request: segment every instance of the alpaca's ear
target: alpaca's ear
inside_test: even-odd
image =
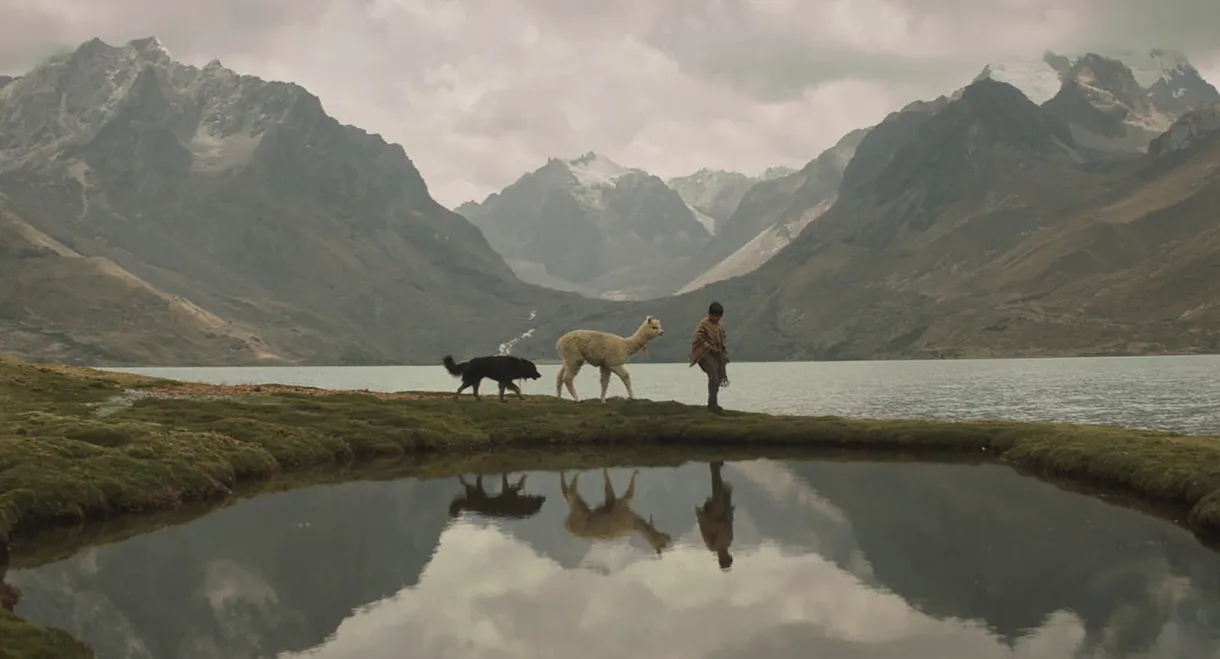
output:
[[[646,317],[645,322],[651,322],[653,319],[654,318],[650,315],[649,315],[647,316]]]

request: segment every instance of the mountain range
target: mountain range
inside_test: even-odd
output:
[[[481,352],[525,331],[531,312],[558,318],[582,298],[522,284],[474,225],[438,204],[402,147],[328,117],[319,99],[296,85],[240,75],[213,61],[201,68],[176,62],[155,38],[114,47],[93,39],[67,55],[54,57],[0,89],[0,228],[5,238],[0,350],[41,359],[89,363],[370,363],[435,361],[443,353]]]
[[[871,127],[853,131],[798,171],[750,177],[710,171],[667,181],[592,153],[570,160],[554,159],[487,199],[448,211],[434,200],[402,147],[328,117],[319,99],[298,86],[240,75],[214,61],[201,68],[181,64],[151,37],[114,47],[95,39],[0,86],[0,350],[40,359],[97,364],[432,363],[442,354],[487,354],[503,341],[536,330],[514,350],[523,356],[552,358],[555,337],[579,326],[629,334],[648,313],[680,326],[701,317],[710,298],[724,302],[736,356],[742,360],[1121,354],[1215,351],[1217,313],[1209,282],[1220,256],[1217,219],[1220,96],[1183,57],[1160,50],[1143,57],[1047,54],[1039,63],[988,65],[972,83],[946,96],[910,104]],[[654,360],[682,360],[686,341],[662,341],[649,348]],[[1048,93],[1044,68],[1056,71],[1059,88]]]
[[[642,170],[626,168],[591,151],[573,160],[550,159],[547,164],[478,204],[469,202],[454,209],[481,229],[494,249],[504,256],[524,281],[611,299],[632,299],[665,295],[677,287],[664,284],[681,270],[687,259],[707,244],[715,229],[716,220],[690,205],[661,179]]]
[[[1068,123],[1078,141],[1092,147],[1119,151],[1142,150],[1182,115],[1220,100],[1215,88],[1205,80],[1181,52],[1154,49],[1146,52],[1129,51],[1064,55],[1048,51],[1038,62],[1003,62],[985,67],[979,75],[1015,85],[1028,97]]]
[[[667,183],[686,202],[692,214],[712,235],[700,249],[688,243],[680,253],[670,254],[662,261],[642,258],[642,263],[665,264],[640,270],[642,264],[633,262],[630,270],[648,283],[617,290],[618,279],[573,282],[552,276],[564,267],[555,255],[523,255],[520,247],[496,239],[505,233],[524,240],[542,233],[536,227],[563,220],[553,217],[554,209],[537,204],[508,205],[496,194],[481,204],[469,203],[457,208],[491,236],[493,246],[510,260],[519,276],[532,282],[593,297],[640,299],[694,291],[712,282],[749,273],[782,249],[812,221],[834,204],[843,171],[868,128],[853,131],[798,172],[777,166],[758,178],[739,173],[703,169],[691,175],[669,179]],[[976,78],[1010,83],[1068,125],[1074,139],[1085,148],[1118,154],[1141,152],[1183,114],[1220,100],[1220,96],[1180,52],[1154,50],[1146,52],[1070,55],[1047,52],[1037,61],[1009,61],[986,65]],[[585,236],[582,249],[619,254],[629,250],[615,240]],[[523,176],[513,189],[527,181],[544,188],[547,184],[539,178],[546,169]],[[605,171],[633,172],[601,156],[596,156]],[[663,220],[658,231],[668,231]],[[607,186],[612,179],[598,179]]]
[[[663,180],[640,169],[624,167],[604,155],[590,152],[571,160],[552,158],[543,167],[524,175],[502,191],[488,196],[481,202],[467,202],[454,209],[483,230],[493,248],[499,252],[522,280],[555,289],[578,292],[587,297],[621,300],[654,299],[687,290],[712,267],[738,250],[763,230],[756,211],[768,196],[765,186],[754,194],[759,183],[777,184],[782,191],[794,187],[799,173],[783,166],[770,167],[759,178],[721,170],[702,169],[690,175]],[[755,257],[748,268],[739,267],[731,274],[742,274],[766,259]],[[748,194],[744,220],[734,219]]]

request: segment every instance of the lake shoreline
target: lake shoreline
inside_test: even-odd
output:
[[[481,401],[435,392],[337,391],[290,385],[220,385],[166,380],[118,372],[0,360],[0,394],[8,390],[8,429],[0,422],[0,440],[9,440],[0,472],[0,539],[13,533],[88,521],[128,512],[148,512],[228,497],[239,484],[269,481],[273,476],[325,465],[345,465],[357,461],[446,453],[474,463],[503,449],[594,448],[603,452],[653,446],[684,451],[700,447],[754,451],[789,449],[943,457],[957,455],[1008,463],[1032,474],[1126,493],[1149,503],[1187,511],[1186,523],[1195,532],[1220,534],[1220,438],[1105,426],[999,421],[884,420],[775,415],[733,411],[720,415],[684,403],[621,399],[573,401],[538,395],[499,402],[494,393]],[[185,468],[143,488],[92,488],[83,473],[65,481],[65,474],[27,473],[15,484],[3,479],[43,461],[75,468],[100,460],[114,471],[98,473],[99,481],[132,476],[131,468]],[[26,490],[65,488],[53,501],[36,502]],[[64,439],[73,440],[70,451],[62,450]]]
[[[468,396],[419,392],[387,394],[266,385],[223,386],[176,382],[110,371],[0,361],[0,542],[56,527],[70,527],[132,513],[155,513],[198,503],[208,508],[240,497],[243,487],[291,489],[336,478],[325,469],[363,462],[412,459],[430,463],[419,474],[435,476],[503,469],[506,452],[519,452],[522,467],[546,466],[548,454],[579,450],[603,462],[612,453],[661,449],[679,458],[709,452],[754,454],[797,451],[865,457],[890,453],[933,460],[997,461],[1048,479],[1112,491],[1162,510],[1180,511],[1171,520],[1205,538],[1220,537],[1220,438],[1100,426],[990,421],[953,422],[784,416],[737,412],[720,415],[680,403],[617,399],[576,403],[543,395],[497,402],[495,394],[478,403]],[[47,630],[47,642],[63,643],[59,631]],[[0,626],[17,624],[9,616],[0,616]],[[24,624],[23,637],[38,637]]]

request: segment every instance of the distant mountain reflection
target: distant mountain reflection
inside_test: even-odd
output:
[[[677,657],[1046,658],[1217,657],[1220,649],[1220,557],[1171,525],[1021,476],[1003,467],[925,464],[758,462],[692,463],[679,468],[518,474],[327,486],[256,498],[187,524],[78,553],[68,560],[30,570],[11,570],[6,579],[24,593],[16,611],[34,621],[63,628],[92,644],[101,658],[471,657]]]

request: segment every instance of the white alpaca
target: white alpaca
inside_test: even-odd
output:
[[[631,356],[645,349],[649,341],[662,335],[663,331],[660,320],[648,315],[632,336],[625,338],[611,333],[584,329],[574,330],[564,335],[557,341],[556,346],[562,365],[557,376],[556,396],[562,398],[562,390],[565,385],[574,400],[580,401],[572,382],[585,362],[601,368],[601,401],[605,401],[611,373],[617,374],[625,386],[629,398],[634,398],[630,376],[624,366]]]

